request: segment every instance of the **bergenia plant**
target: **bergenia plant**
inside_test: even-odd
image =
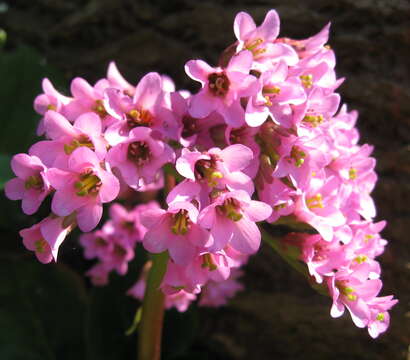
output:
[[[238,280],[249,257],[257,253],[262,241],[270,244],[289,263],[301,269],[313,287],[329,297],[330,316],[339,318],[347,308],[355,325],[367,329],[373,339],[389,327],[389,310],[398,302],[391,296],[379,296],[382,286],[380,266],[376,259],[383,252],[387,242],[380,234],[386,223],[382,221],[374,222],[376,211],[371,195],[377,179],[371,145],[360,145],[356,126],[357,112],[349,110],[335,91],[342,82],[335,74],[335,54],[328,45],[329,25],[312,37],[302,40],[279,37],[279,15],[272,9],[258,27],[250,15],[241,11],[234,20],[234,31],[237,41],[224,52],[219,64],[211,65],[200,59],[189,60],[184,67],[187,75],[201,86],[193,95],[185,90],[177,91],[170,78],[156,73],[148,73],[135,85],[123,78],[113,62],[109,65],[107,77],[92,85],[80,77],[72,80],[70,96],[59,94],[48,79],[43,80],[43,92],[34,100],[34,108],[42,117],[37,132],[45,137],[29,149],[28,154],[16,154],[10,164],[16,176],[5,185],[5,193],[11,200],[22,200],[22,211],[29,215],[35,213],[45,198],[51,196],[50,216],[31,227],[20,231],[24,246],[43,263],[57,261],[59,248],[70,231],[76,227],[85,232],[80,238],[85,258],[97,260],[87,274],[95,286],[107,286],[110,272],[125,275],[136,251],[147,251],[150,258],[139,274],[135,274],[135,284],[126,294],[142,300],[141,321],[139,325],[139,360],[159,359],[163,310],[172,306],[183,313],[195,301],[201,306],[222,306],[243,287]],[[281,239],[273,237],[270,230],[277,224],[288,227],[289,233]],[[96,229],[103,215],[103,208],[115,200],[122,201],[109,206],[109,219],[100,229]],[[146,202],[136,203],[131,192],[147,193]]]

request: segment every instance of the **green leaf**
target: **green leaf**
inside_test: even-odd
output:
[[[58,88],[62,83],[62,76],[54,69],[47,64],[44,58],[33,49],[28,47],[22,46],[11,52],[4,52],[0,53],[0,117],[2,126],[2,130],[0,136],[0,153],[9,154],[26,152],[30,146],[37,138],[35,133],[39,120],[42,117],[34,112],[33,106],[33,102],[36,96],[42,92],[41,87],[41,82],[44,77],[48,77]]]
[[[61,265],[44,265],[31,260],[23,260],[0,258],[0,359],[15,360],[49,360],[56,359],[61,360],[84,359],[84,349],[82,324],[86,300],[85,291],[80,278],[69,269]]]
[[[0,190],[4,189],[4,184],[13,177],[13,174],[10,166],[11,156],[0,154]]]

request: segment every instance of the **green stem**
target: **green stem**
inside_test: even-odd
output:
[[[168,256],[168,252],[157,254],[152,254],[152,266],[147,277],[145,294],[143,300],[141,322],[138,330],[139,334],[138,347],[138,360],[159,360],[161,355],[161,345],[162,329],[164,313],[164,294],[159,288],[167,268]]]

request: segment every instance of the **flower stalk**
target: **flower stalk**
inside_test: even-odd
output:
[[[152,266],[149,272],[147,280],[146,289],[143,301],[141,321],[139,328],[138,345],[138,360],[159,360],[161,355],[161,344],[164,310],[164,294],[159,288],[167,267],[168,257],[168,253],[166,252],[156,254],[152,254]]]

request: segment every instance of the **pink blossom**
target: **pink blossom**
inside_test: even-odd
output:
[[[369,265],[363,262],[354,272],[342,271],[338,272],[333,276],[328,278],[327,281],[330,293],[333,299],[333,304],[331,310],[331,317],[338,317],[342,315],[345,307],[348,309],[356,326],[361,327],[367,326],[371,315],[369,307],[369,302],[374,301],[382,286],[381,280],[377,279],[368,279]]]
[[[167,211],[160,209],[150,209],[141,214],[141,218],[142,224],[148,228],[143,240],[143,244],[144,248],[153,253],[160,253],[168,249],[171,258],[178,264],[186,266],[192,260],[197,253],[197,247],[203,247],[209,245],[209,234],[197,224],[198,210],[191,204],[187,202],[175,202],[170,204]]]
[[[93,87],[84,79],[77,77],[72,80],[70,88],[73,99],[64,108],[62,113],[69,121],[73,121],[83,114],[89,112],[95,112],[100,118],[102,122],[108,119],[108,114],[103,101],[104,97],[104,92],[110,85],[109,81],[105,79],[100,79]]]
[[[136,87],[132,97],[128,94],[118,89],[112,88],[106,90],[104,103],[108,113],[116,120],[107,128],[105,135],[110,145],[115,145],[126,139],[131,130],[142,126],[154,129],[166,136],[176,137],[176,125],[175,119],[170,110],[166,108],[164,101],[165,93],[163,89],[161,76],[157,73],[147,73],[140,81]]]
[[[210,66],[202,60],[191,60],[185,66],[185,70],[188,76],[202,84],[202,88],[197,94],[192,96],[189,109],[190,115],[196,118],[202,118],[206,117],[213,111],[220,113],[227,124],[236,127],[243,125],[245,112],[241,106],[240,99],[255,94],[258,86],[256,77],[249,75],[252,63],[252,54],[248,51],[243,51],[237,55],[233,56],[226,68],[214,68]]]
[[[57,261],[58,250],[64,240],[73,227],[72,223],[65,224],[64,218],[62,218],[51,215],[38,223],[29,228],[20,231],[20,235],[23,239],[23,244],[28,250],[35,251],[36,256],[39,261],[45,264],[51,262],[52,260]]]
[[[130,131],[128,139],[122,142],[110,149],[107,156],[107,160],[113,168],[117,168],[120,172],[125,182],[133,189],[139,190],[141,186],[155,181],[156,175],[162,166],[167,163],[173,161],[174,157],[174,153],[170,146],[161,141],[153,137],[152,129],[145,127],[139,127]]]
[[[310,186],[296,202],[295,214],[299,220],[303,221],[315,228],[326,241],[331,241],[334,233],[334,228],[344,225],[347,220],[339,208],[340,200],[338,192],[338,183],[336,177],[331,177],[325,180],[321,179],[311,179]]]
[[[48,79],[44,78],[42,82],[42,88],[44,93],[37,96],[34,101],[34,108],[36,112],[42,115],[45,115],[47,111],[52,110],[59,112],[62,111],[63,107],[69,103],[71,99],[59,93]],[[37,131],[37,135],[43,135],[45,131],[44,127],[43,118],[42,118],[38,126]]]
[[[5,184],[5,193],[8,198],[12,200],[22,200],[22,206],[23,212],[29,215],[34,214],[38,209],[42,202],[51,190],[49,181],[47,175],[48,170],[41,160],[36,156],[31,156],[24,154],[18,154],[12,157],[11,166],[13,171],[17,177],[10,180]]]
[[[68,170],[66,171],[55,168],[49,170],[48,177],[50,184],[57,190],[52,200],[52,209],[54,213],[60,216],[65,216],[69,215],[75,211],[77,212],[77,222],[81,230],[87,232],[93,230],[100,220],[102,215],[102,204],[114,200],[118,194],[119,190],[119,182],[115,176],[101,167],[100,162],[95,153],[86,147],[78,147],[71,155],[68,161]]]
[[[221,250],[229,243],[234,249],[242,253],[247,254],[255,253],[259,247],[261,239],[261,234],[255,222],[262,221],[269,217],[272,211],[270,206],[262,202],[251,200],[249,194],[241,190],[222,193],[208,206],[201,211],[198,222],[202,226],[209,229],[213,238],[214,242],[210,249],[213,251]]]
[[[57,167],[66,170],[68,159],[72,152],[79,147],[87,147],[95,152],[95,153],[100,160],[103,160],[106,154],[106,147],[108,145],[102,135],[102,128],[100,119],[95,113],[86,113],[79,116],[75,121],[73,125],[62,115],[54,111],[49,110],[45,116],[44,121],[45,132],[52,140],[40,141],[36,143],[30,148],[29,153],[39,157],[48,167]]]
[[[285,38],[278,39],[277,40],[290,45],[297,51],[299,58],[304,58],[313,55],[319,51],[324,47],[328,40],[329,36],[330,23],[328,23],[319,33],[313,36],[306,39],[300,40],[296,40]]]
[[[293,125],[289,119],[292,116],[284,116],[284,107],[289,107],[290,104],[297,105],[304,103],[306,99],[306,95],[299,78],[295,77],[288,78],[288,66],[283,62],[279,62],[273,69],[262,73],[258,80],[260,85],[260,89],[258,93],[250,98],[247,104],[245,118],[247,124],[253,127],[262,125],[270,115],[276,123],[288,127]]]
[[[370,316],[368,326],[368,332],[372,338],[376,338],[382,333],[386,331],[389,326],[390,320],[390,316],[388,312],[398,301],[391,296],[387,296],[383,297],[378,297],[369,302]]]
[[[241,171],[249,165],[253,158],[253,152],[245,146],[240,144],[236,144],[227,147],[222,150],[218,148],[210,148],[207,152],[201,153],[197,151],[190,151],[184,148],[181,155],[176,162],[176,168],[179,173],[186,178],[192,181],[197,181],[202,185],[210,188],[215,187],[222,189],[226,187],[229,189],[242,189],[252,194],[254,189],[251,179]]]
[[[266,15],[262,24],[258,28],[251,16],[245,12],[241,12],[236,15],[234,22],[234,31],[235,35],[238,40],[237,51],[247,50],[252,53],[255,63],[254,65],[256,69],[263,70],[269,67],[273,61],[276,62],[283,60],[289,65],[295,65],[298,60],[297,54],[290,45],[282,43],[274,42],[279,34],[280,22],[278,14],[275,10],[270,10]]]
[[[243,274],[240,270],[236,270],[229,278],[223,281],[218,282],[210,281],[202,288],[199,304],[201,306],[218,307],[227,304],[228,300],[232,298],[240,291],[244,290],[244,286],[236,279]]]

